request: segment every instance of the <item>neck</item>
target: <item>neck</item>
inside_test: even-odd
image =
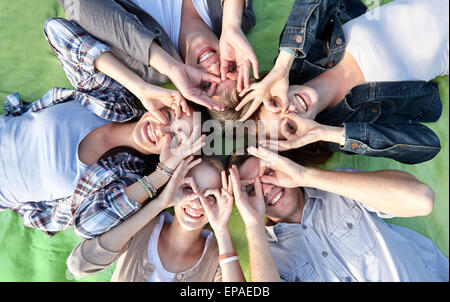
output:
[[[168,248],[168,250],[173,251],[177,254],[186,255],[195,253],[203,251],[204,243],[201,236],[202,229],[198,230],[190,231],[183,228],[179,223],[175,216],[171,224],[165,224],[161,233],[160,237],[164,240],[165,244]]]
[[[124,146],[131,147],[141,152],[140,148],[133,142],[132,138],[133,130],[137,122],[133,122],[131,123],[111,123],[111,125],[107,132],[108,137],[107,142],[109,149],[111,149],[120,146]]]
[[[342,101],[347,93],[355,86],[365,83],[364,76],[359,66],[350,53],[345,52],[344,56],[337,66],[332,69],[327,70],[318,76],[304,84],[305,85],[315,89],[318,95],[318,103],[316,106],[316,110],[315,115],[316,115],[325,110],[331,109]]]

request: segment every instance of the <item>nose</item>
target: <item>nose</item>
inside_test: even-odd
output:
[[[189,202],[189,206],[194,209],[203,209],[201,202],[199,198],[200,197],[198,197],[194,199]]]
[[[210,65],[206,68],[206,71],[212,74],[220,77],[220,69],[219,62],[215,62],[217,63],[214,63]]]
[[[287,113],[297,113],[297,107],[291,102],[290,101],[287,111]]]
[[[265,198],[268,197],[274,187],[274,185],[270,184],[263,183],[262,186],[263,195]]]

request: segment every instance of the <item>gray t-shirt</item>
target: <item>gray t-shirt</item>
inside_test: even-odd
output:
[[[342,196],[315,189],[305,188],[305,204],[301,223],[280,223],[273,226],[267,227],[267,236],[274,259],[282,279],[289,282],[302,281],[345,281],[350,282],[365,281],[449,281],[449,261],[430,239],[410,229],[388,223],[383,220],[386,216],[366,207],[360,203]]]
[[[17,117],[10,117],[0,116],[0,208],[13,208],[20,204],[35,201],[49,201],[70,196],[74,193],[77,183],[89,167],[80,161],[78,157],[78,145],[85,136],[94,129],[110,122],[99,117],[76,101],[69,101],[35,112],[27,112]]]

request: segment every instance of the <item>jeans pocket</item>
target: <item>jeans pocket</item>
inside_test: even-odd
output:
[[[346,248],[352,254],[359,257],[367,253],[376,247],[376,241],[372,229],[367,220],[364,219],[364,214],[362,210],[358,205],[354,205],[349,209],[334,227],[330,235],[340,245]]]

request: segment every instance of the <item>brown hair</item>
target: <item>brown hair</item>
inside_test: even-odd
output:
[[[280,155],[287,157],[301,165],[309,165],[313,164],[315,165],[324,163],[332,156],[332,152],[330,151],[326,142],[320,141],[319,142],[315,142],[300,148],[281,152]],[[251,102],[247,103],[240,111],[236,111],[235,108],[242,100],[246,96],[240,97],[236,88],[232,89],[234,90],[225,91],[222,97],[222,103],[226,109],[221,112],[213,110],[209,111],[210,116],[220,122],[223,127],[228,119],[233,121],[240,120],[250,108]],[[257,115],[259,108],[257,109],[249,119],[257,121],[258,119]],[[233,158],[236,155],[232,155]]]

